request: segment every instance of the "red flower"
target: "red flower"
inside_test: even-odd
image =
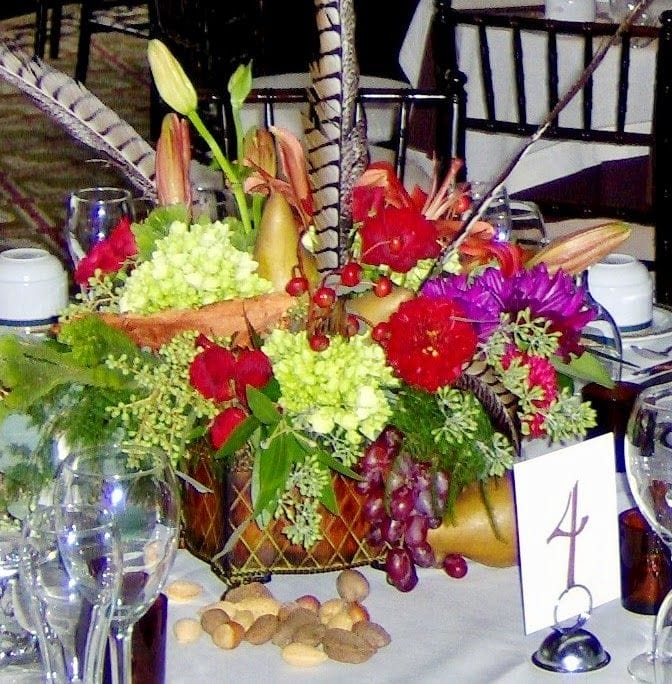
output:
[[[362,262],[374,265],[388,264],[395,272],[405,273],[415,266],[419,259],[436,258],[440,252],[440,246],[437,240],[438,236],[435,224],[424,217],[417,209],[410,207],[399,208],[387,207],[375,215],[365,219],[361,228],[362,246]]]
[[[189,370],[190,382],[204,397],[212,399],[217,402],[229,400],[234,397],[234,373],[236,358],[232,352],[218,345],[213,345],[197,355],[192,362]]]
[[[94,245],[86,256],[78,262],[74,276],[75,281],[81,285],[86,285],[97,269],[105,273],[113,273],[119,270],[128,258],[137,254],[138,248],[132,231],[130,218],[122,217],[106,239]]]
[[[528,367],[527,390],[537,387],[542,388],[542,399],[531,400],[532,405],[539,410],[522,417],[522,422],[528,424],[530,436],[534,438],[543,436],[547,433],[544,427],[545,416],[542,411],[550,406],[553,401],[557,398],[558,392],[557,376],[554,368],[548,359],[536,356],[531,356],[513,347],[502,356],[502,365],[505,370],[515,363],[522,367]]]
[[[224,444],[235,429],[246,419],[247,415],[243,409],[236,407],[231,407],[226,409],[215,417],[210,429],[210,437],[214,448],[218,449]]]
[[[235,381],[236,394],[241,403],[247,405],[246,389],[248,385],[261,389],[269,382],[273,374],[271,362],[267,356],[260,350],[253,350],[245,349],[240,352],[238,357],[234,373]]]
[[[471,360],[476,350],[477,338],[474,328],[470,323],[462,320],[464,314],[454,301],[447,299],[432,299],[423,295],[402,303],[389,320],[389,336],[385,344],[388,361],[403,380],[409,384],[431,392],[454,381],[462,372],[464,365]]]

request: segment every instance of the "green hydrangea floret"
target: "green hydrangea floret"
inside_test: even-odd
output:
[[[387,390],[399,385],[386,361],[384,351],[379,345],[372,343],[368,335],[360,335],[349,338],[333,336],[327,349],[319,352],[311,350],[305,330],[295,333],[277,328],[269,335],[262,348],[273,364],[274,374],[281,388],[280,406],[296,428],[317,435],[327,435],[337,431],[344,442],[350,445],[356,458],[361,454],[361,446],[365,439],[374,440],[387,423],[391,415],[390,399]]]
[[[232,232],[227,222],[218,221],[210,225],[196,224],[191,226],[175,220],[170,226],[166,236],[157,240],[150,259],[139,264],[129,275],[120,298],[119,306],[122,313],[149,314],[171,308],[185,309],[196,308],[220,301],[238,298],[247,298],[270,292],[273,285],[256,273],[258,265],[249,253],[238,249],[232,245]]]

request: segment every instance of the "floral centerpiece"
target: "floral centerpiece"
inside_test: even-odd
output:
[[[214,221],[190,214],[188,125],[174,114],[166,118],[157,152],[157,187],[161,205],[142,223],[123,222],[79,263],[74,277],[84,290],[62,315],[54,339],[40,341],[0,337],[1,415],[26,412],[74,446],[112,439],[161,447],[184,478],[188,496],[208,497],[194,454],[205,454],[210,489],[223,469],[243,466],[249,475],[235,495],[248,497],[244,516],[234,523],[222,554],[231,553],[252,529],[258,535],[271,528],[285,538],[288,551],[318,547],[325,536],[325,518],[342,522],[353,516],[341,498],[343,482],[362,507],[357,514],[358,563],[383,557],[390,581],[405,592],[417,583],[416,567],[443,564],[451,575],[464,574],[463,558],[443,538],[466,491],[475,491],[493,530],[489,544],[503,543],[506,551],[493,563],[515,563],[515,539],[506,539],[491,504],[520,450],[521,439],[565,440],[580,437],[594,424],[594,411],[571,391],[570,374],[609,383],[608,376],[580,342],[581,330],[596,314],[573,275],[628,237],[623,225],[607,225],[563,239],[527,260],[516,245],[497,243],[489,224],[460,220],[469,203],[467,188],[455,181],[460,162],[454,161],[445,180],[429,193],[407,192],[387,164],[372,164],[356,172],[347,201],[351,224],[326,259],[315,185],[299,141],[282,129],[241,135],[237,162],[229,162],[198,118],[194,88],[164,46],[154,40],[149,56],[160,93],[178,112],[188,117],[207,141],[238,202],[239,216]],[[3,488],[10,499],[37,473],[21,465],[5,474]],[[230,84],[234,109],[242,105],[251,80],[249,69],[240,68]],[[279,546],[273,541],[273,558],[260,560],[273,568]]]

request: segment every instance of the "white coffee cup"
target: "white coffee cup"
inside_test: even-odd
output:
[[[58,258],[44,249],[34,248],[14,248],[0,253],[0,326],[4,328],[14,328],[18,330],[50,325],[56,321],[59,314],[68,303],[68,283],[67,272]]]
[[[645,264],[628,254],[613,253],[588,269],[588,288],[594,299],[610,313],[621,332],[635,332],[651,326],[653,314],[653,282]]]

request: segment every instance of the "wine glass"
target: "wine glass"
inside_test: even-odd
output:
[[[18,617],[20,606],[16,605],[19,596],[17,588],[20,555],[22,546],[22,537],[19,529],[5,529],[0,531],[0,666],[13,663],[26,662],[36,657],[36,640],[34,635],[23,627]]]
[[[70,256],[74,266],[86,255],[95,244],[105,239],[123,217],[129,217],[132,221],[135,217],[134,206],[130,191],[122,188],[110,187],[94,187],[77,190],[70,195],[67,208],[66,229],[66,240]]]
[[[637,398],[628,422],[625,444],[625,466],[628,482],[634,499],[642,514],[672,553],[672,383],[665,383],[643,390]],[[628,670],[636,681],[645,682],[672,681],[672,662],[669,640],[669,620],[672,616],[672,591],[663,600],[655,619],[651,652],[638,655],[630,662]]]
[[[66,503],[83,503],[99,505],[111,513],[120,535],[123,563],[122,586],[114,608],[109,642],[112,666],[112,679],[114,684],[131,684],[131,641],[134,624],[144,615],[157,598],[164,585],[176,552],[179,534],[180,497],[178,484],[167,455],[162,450],[115,444],[102,444],[95,448],[72,451],[63,461],[56,477],[54,499]]]
[[[36,631],[47,679],[57,684],[83,682],[95,684],[102,681],[105,648],[112,612],[121,583],[121,547],[111,514],[92,506],[37,505],[24,522],[24,546],[19,568],[23,593],[30,596],[30,612]]]

